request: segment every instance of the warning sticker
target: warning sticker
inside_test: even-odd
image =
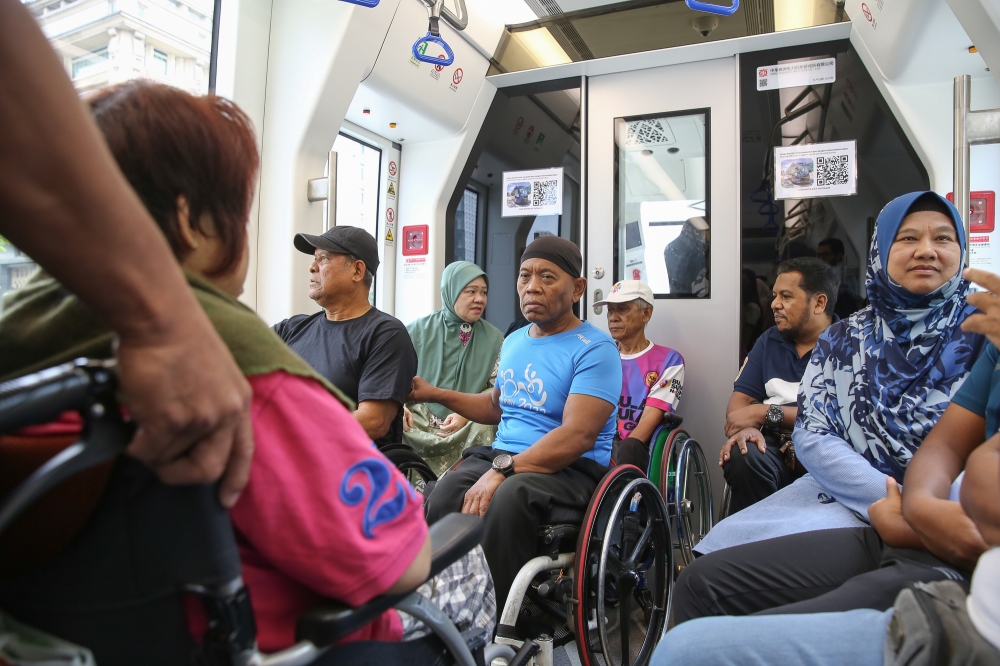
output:
[[[393,208],[388,208],[385,214],[385,218],[387,222],[392,223],[394,220],[395,214]]]
[[[452,82],[449,87],[454,91],[458,91],[458,86],[462,81],[464,77],[464,72],[462,68],[456,68],[453,74],[452,78]]]
[[[390,247],[394,245],[394,225],[391,223],[386,223],[385,245]]]
[[[393,181],[389,181],[388,185],[387,194],[388,198],[395,198],[396,192]]]
[[[429,277],[429,265],[426,257],[406,257],[404,261],[403,274],[403,278],[407,280],[422,279]]]
[[[388,170],[389,176],[394,177],[397,175],[397,166],[395,161],[390,161],[388,166]]]

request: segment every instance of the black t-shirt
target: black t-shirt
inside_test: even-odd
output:
[[[287,344],[319,373],[356,402],[391,399],[402,405],[410,391],[412,380],[417,372],[417,356],[406,328],[399,320],[372,307],[361,317],[342,321],[330,321],[323,311],[310,315],[296,315],[275,325],[274,330]],[[400,408],[386,435],[375,442],[379,445],[402,442],[402,408]]]

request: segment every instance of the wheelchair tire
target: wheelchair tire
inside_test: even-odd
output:
[[[693,549],[714,525],[714,510],[711,483],[707,461],[698,442],[690,437],[677,444],[676,469],[673,480],[674,485],[672,494],[675,531],[683,565],[687,566],[694,561]]]
[[[634,466],[624,465],[615,468],[602,479],[589,504],[577,541],[574,587],[577,603],[573,616],[573,627],[582,666],[643,666],[647,664],[664,628],[673,567],[672,562],[673,552],[666,509],[658,488]],[[643,622],[646,626],[640,643],[632,628],[641,631]]]
[[[409,482],[418,493],[424,494],[425,489],[436,481],[437,477],[429,466],[420,455],[408,448],[401,448],[393,447],[381,450],[383,454],[402,472]]]

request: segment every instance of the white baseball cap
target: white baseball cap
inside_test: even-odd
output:
[[[640,281],[634,280],[624,280],[616,283],[612,288],[607,297],[603,300],[592,304],[595,306],[601,306],[613,303],[622,303],[631,301],[640,298],[647,302],[651,307],[654,303],[654,297],[651,288],[646,284]]]

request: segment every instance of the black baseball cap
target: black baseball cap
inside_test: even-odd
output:
[[[336,253],[353,255],[365,263],[366,269],[374,275],[379,265],[378,247],[375,239],[362,228],[348,226],[336,226],[319,236],[301,233],[295,235],[293,243],[296,249],[306,254],[313,255],[316,248]]]

